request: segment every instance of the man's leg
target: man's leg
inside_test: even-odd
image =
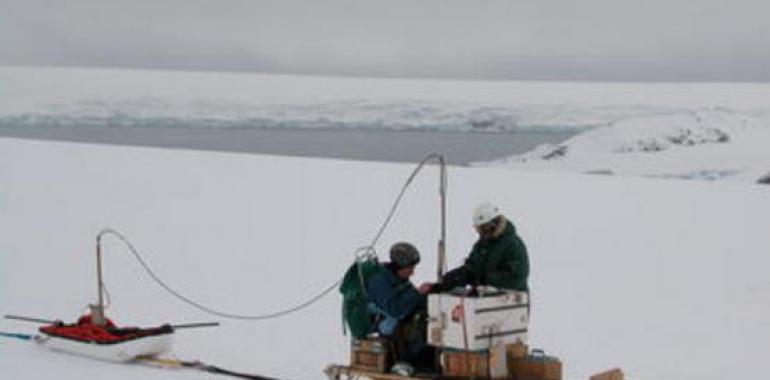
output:
[[[399,321],[395,318],[382,314],[377,327],[378,332],[382,335],[388,337],[392,337],[396,333]]]
[[[410,362],[413,366],[422,371],[432,371],[435,367],[435,348],[427,344],[426,340],[427,328],[427,315],[424,313],[416,313],[410,318],[402,323],[400,338],[402,348],[403,360]]]

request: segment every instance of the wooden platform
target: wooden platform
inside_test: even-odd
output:
[[[372,372],[355,369],[348,366],[340,365],[329,365],[324,371],[329,380],[352,380],[356,379],[387,380],[472,380],[468,378],[446,377],[439,374],[422,374],[418,373],[410,377],[397,375],[398,374]],[[475,380],[479,380],[477,377]]]

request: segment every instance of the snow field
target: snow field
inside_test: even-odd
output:
[[[337,279],[351,261],[353,250],[370,242],[413,165],[358,162],[0,139],[0,312],[74,320],[95,297],[94,238],[102,227],[112,227],[126,235],[165,281],[193,299],[227,312],[249,314],[270,312],[297,304]],[[766,233],[770,220],[770,194],[765,187],[740,183],[671,181],[501,169],[452,167],[449,172],[448,249],[450,266],[459,264],[475,239],[469,220],[473,207],[482,200],[495,201],[515,222],[531,253],[533,304],[531,344],[563,359],[566,379],[585,379],[592,373],[620,365],[631,379],[693,380],[759,377],[766,343],[770,337],[770,283],[764,270],[768,265]],[[156,286],[116,239],[105,240],[105,275],[112,302],[108,314],[120,324],[137,325],[222,320],[220,328],[179,331],[174,353],[180,358],[201,360],[235,370],[291,379],[320,379],[326,363],[347,361],[348,342],[341,334],[339,295],[331,294],[314,306],[282,319],[262,322],[228,321],[205,314],[180,303]],[[0,345],[0,364],[9,378],[73,380],[88,377],[165,379],[206,378],[195,372],[166,371],[105,363],[45,351],[21,342],[4,340]],[[416,283],[435,279],[435,250],[439,229],[437,169],[431,166],[413,182],[393,223],[376,246],[382,257],[391,243],[401,240],[414,241],[425,257],[414,278]],[[32,332],[34,326],[3,320],[0,331]]]

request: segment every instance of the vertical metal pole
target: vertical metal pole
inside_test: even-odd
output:
[[[104,313],[103,287],[102,274],[101,249],[101,240],[102,236],[105,231],[101,231],[97,236],[96,252],[97,260],[97,271],[98,305],[91,305],[91,313],[92,323],[101,326],[106,325],[106,319]]]
[[[437,282],[442,282],[443,277],[446,266],[446,192],[447,182],[446,166],[444,157],[439,155],[440,173],[440,187],[441,209],[441,236],[438,245],[438,252],[439,256],[438,261]]]

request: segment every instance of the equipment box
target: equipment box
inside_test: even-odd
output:
[[[522,359],[513,359],[508,362],[509,371],[513,378],[517,380],[562,380],[562,364],[556,357],[547,356],[540,350],[533,350],[533,353]]]
[[[486,351],[445,351],[441,353],[441,359],[442,373],[444,376],[451,377],[489,378],[489,353]]]
[[[439,347],[445,347],[457,349],[478,350],[488,349],[501,344],[526,343],[529,314],[528,294],[524,292],[510,291],[496,291],[476,296],[465,296],[452,293],[430,294],[428,300],[429,322],[427,339],[429,344]]]
[[[354,339],[351,344],[351,367],[355,369],[376,372],[386,372],[390,366],[388,345],[386,340],[381,338],[369,338],[367,339]]]

